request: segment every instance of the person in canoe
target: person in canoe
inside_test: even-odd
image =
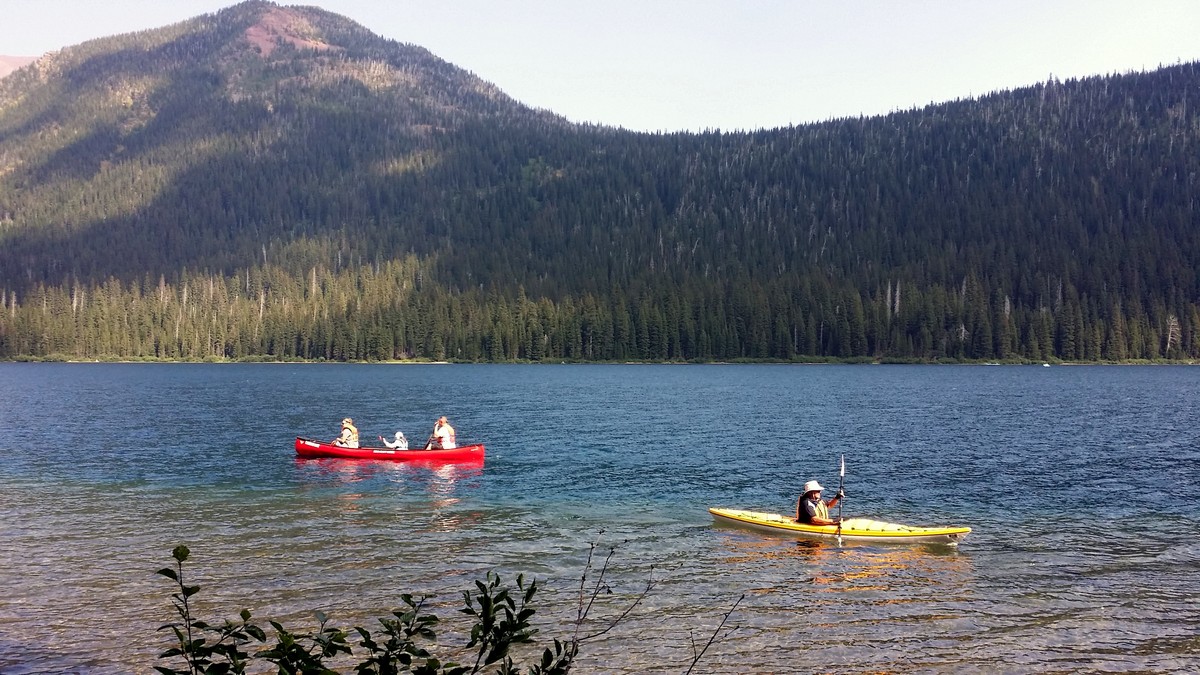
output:
[[[830,517],[829,509],[845,496],[844,491],[840,490],[832,499],[822,501],[821,494],[824,489],[817,480],[810,480],[803,486],[803,494],[797,502],[796,522],[817,525],[838,525],[838,520]]]
[[[332,441],[333,445],[350,448],[359,448],[359,433],[357,428],[355,427],[351,418],[347,417],[342,420],[340,435]]]
[[[393,449],[404,450],[408,450],[409,448],[407,439],[401,431],[397,431],[395,434],[395,439],[393,443],[385,439],[381,436],[377,437],[382,441],[386,447]]]
[[[427,444],[426,449],[451,449],[456,448],[456,436],[454,428],[448,422],[447,417],[443,416],[436,421],[433,431]]]

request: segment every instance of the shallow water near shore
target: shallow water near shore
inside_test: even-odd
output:
[[[743,594],[697,672],[1196,672],[1200,658],[1200,368],[1181,366],[1080,367],[982,366],[126,364],[0,364],[0,673],[150,673],[169,642],[156,628],[172,619],[169,582],[154,575],[180,542],[193,550],[185,572],[204,588],[197,598],[206,619],[232,618],[243,606],[296,630],[313,627],[316,609],[340,626],[367,625],[400,606],[399,593],[437,593],[445,644],[466,644],[456,612],[463,591],[489,570],[537,577],[542,585],[537,619],[543,641],[567,637],[590,544],[603,556],[615,545],[608,575],[613,588],[592,616],[614,616],[653,579],[652,591],[627,620],[583,649],[579,672],[681,673]],[[713,524],[710,505],[789,512],[805,479],[836,487],[841,455],[847,459],[845,514],[927,525],[969,525],[975,529],[962,546],[846,545],[799,541]],[[367,440],[399,431],[421,440],[444,413],[464,440],[488,445],[484,466],[413,467],[400,463],[295,459],[294,436],[334,437],[340,419],[351,415]]]

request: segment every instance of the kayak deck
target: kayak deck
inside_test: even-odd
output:
[[[968,527],[928,527],[912,526],[864,518],[849,518],[844,520],[840,529],[841,540],[879,542],[934,543],[948,545],[958,545],[972,530]],[[838,539],[839,529],[837,525],[815,525],[799,523],[790,517],[779,514],[727,508],[710,508],[709,512],[717,523],[730,524],[758,530],[807,538]]]

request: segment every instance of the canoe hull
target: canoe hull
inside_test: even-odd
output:
[[[316,440],[296,437],[295,450],[298,457],[305,458],[331,458],[380,460],[395,461],[413,461],[439,463],[460,462],[478,462],[483,460],[485,451],[484,444],[466,445],[451,449],[420,449],[400,450],[378,447],[347,448]]]
[[[972,529],[968,527],[918,527],[862,518],[850,518],[843,521],[840,536],[843,541],[890,543],[918,543],[956,545],[965,539]],[[836,525],[812,525],[795,522],[792,518],[780,514],[721,508],[710,508],[709,512],[716,522],[781,535],[818,539],[837,540],[839,533]]]

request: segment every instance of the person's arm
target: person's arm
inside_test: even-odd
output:
[[[838,523],[837,519],[827,518],[823,518],[819,516],[812,516],[810,523],[816,525],[837,525]]]

